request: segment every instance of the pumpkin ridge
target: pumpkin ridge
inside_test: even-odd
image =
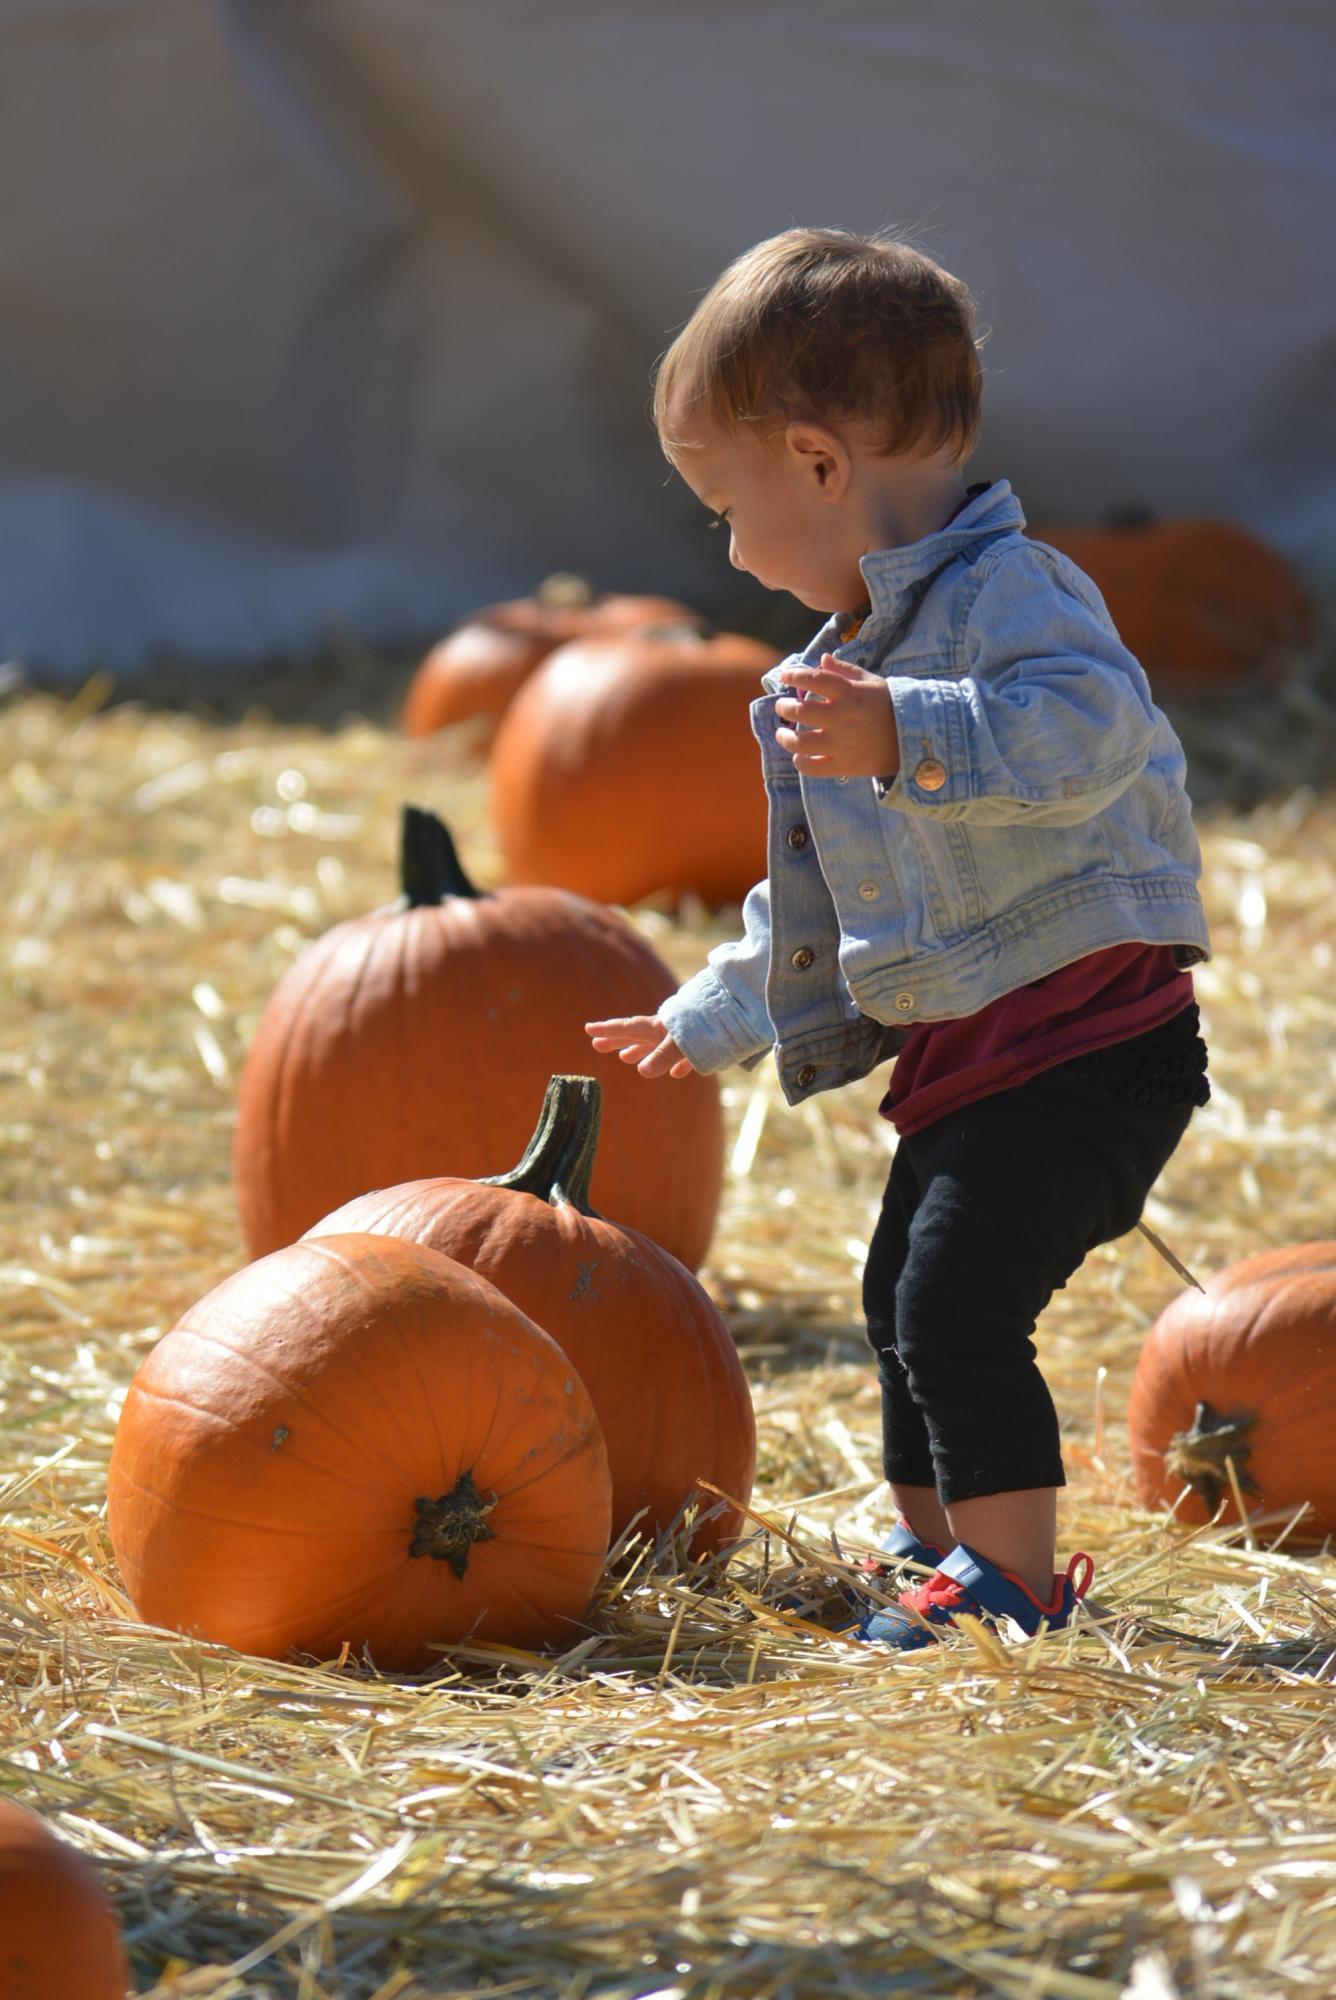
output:
[[[303,988],[286,1023],[275,1080],[267,1093],[269,1109],[267,1123],[270,1160],[281,1161],[287,1149],[281,1136],[287,1131],[291,1108],[290,1100],[300,1068],[297,1051],[307,1049],[310,1037],[305,1024],[328,977],[350,941],[361,948],[354,974],[350,1007],[364,979],[366,968],[380,933],[378,928],[370,928],[361,936],[351,926],[339,925],[307,947],[320,954],[313,976]],[[265,1243],[262,1248],[284,1247]]]
[[[492,1397],[491,1408],[476,1443],[470,1442],[469,1464],[474,1466],[490,1454],[500,1456],[502,1441],[496,1438],[496,1429],[506,1391],[501,1370],[493,1370],[492,1375]],[[468,1374],[465,1396],[468,1406],[472,1407],[476,1357],[472,1344],[467,1353],[466,1365]],[[523,1412],[524,1406],[522,1402],[516,1413],[517,1419]],[[494,1480],[492,1484],[503,1485],[504,1481]],[[443,1468],[446,1462],[442,1453]],[[470,1273],[474,1278],[480,1274]],[[509,1493],[510,1489],[507,1485],[505,1491]]]
[[[373,1574],[331,1599],[305,1600],[296,1592],[284,1600],[286,1604],[310,1610],[311,1622],[318,1620],[326,1624],[346,1618],[351,1624],[357,1619],[364,1603],[374,1610],[378,1606],[383,1595],[383,1579]],[[250,1625],[238,1624],[236,1637],[224,1643],[234,1650],[247,1653],[253,1653],[252,1641],[264,1639],[268,1629],[268,1621],[258,1621]],[[309,1653],[311,1649],[294,1648]]]
[[[406,1331],[397,1307],[386,1314],[386,1324],[393,1326],[399,1339],[400,1351],[420,1386],[422,1406],[428,1411],[436,1441],[441,1480],[454,1476],[439,1426],[436,1403],[422,1373],[418,1349]],[[397,1411],[380,1400],[380,1382],[378,1374],[358,1366],[357,1373],[369,1396],[392,1423],[397,1421]],[[362,1287],[369,1300],[375,1301],[375,1289],[362,1266],[326,1248],[321,1252],[342,1265]],[[302,1238],[312,1248],[330,1245],[338,1238]],[[473,1343],[466,1351],[466,1363],[471,1373],[473,1364]],[[481,1444],[474,1456],[480,1456],[483,1448]],[[498,1382],[496,1393],[499,1399],[501,1389]],[[467,1273],[468,1278],[476,1278],[477,1274]]]
[[[584,1439],[578,1430],[573,1429],[564,1437],[560,1456],[544,1458],[531,1475],[523,1480],[511,1478],[506,1482],[502,1497],[508,1500],[525,1492],[531,1486],[547,1477],[552,1470],[581,1455],[584,1448]],[[531,1450],[524,1455],[529,1458],[533,1455]]]
[[[436,1403],[421,1372],[416,1346],[411,1339],[404,1340],[404,1329],[396,1310],[387,1317],[401,1338],[401,1346],[421,1386],[423,1403],[430,1415],[432,1429],[436,1439],[442,1482],[458,1477],[458,1469],[446,1451],[437,1416]],[[492,1379],[493,1405],[480,1439],[474,1444],[468,1441],[460,1441],[459,1459],[474,1467],[492,1448],[496,1422],[507,1388],[503,1370],[489,1366],[488,1373]],[[497,1289],[478,1273],[447,1258],[454,1267],[459,1281],[464,1283],[466,1291],[476,1295],[480,1286],[488,1293]],[[360,1264],[347,1265],[347,1259],[339,1258],[363,1287],[369,1298],[374,1298],[374,1288]],[[477,1342],[469,1342],[464,1351],[464,1360],[471,1384],[477,1365]],[[489,1331],[494,1319],[494,1310],[485,1297],[479,1297],[479,1303],[487,1307]],[[313,1246],[338,1239],[308,1239]],[[375,1378],[360,1370],[363,1379],[375,1384]],[[466,1405],[471,1401],[466,1392],[463,1400]],[[527,1315],[521,1315],[531,1325]],[[434,1257],[443,1254],[433,1251]],[[336,1254],[327,1250],[326,1255]]]
[[[263,1129],[267,1142],[266,1153],[268,1163],[277,1162],[282,1156],[281,1134],[285,1126],[288,1098],[291,1088],[291,1071],[295,1063],[297,1048],[305,1045],[294,1032],[313,1002],[314,996],[335,953],[326,949],[311,978],[299,994],[280,1047],[277,1068],[271,1085],[265,1093],[267,1103]],[[266,1188],[271,1204],[272,1194],[269,1188],[273,1171],[272,1165],[267,1165],[265,1174]],[[306,947],[308,951],[317,950],[318,940]],[[267,1249],[274,1246],[264,1243],[259,1248]],[[299,963],[303,953],[293,963],[293,968]]]
[[[409,979],[416,983],[419,954],[416,948],[421,927],[415,920],[418,909],[425,906],[410,904],[393,930],[398,933],[395,938],[394,969],[390,983],[400,993],[410,991]],[[401,1059],[395,1063],[393,1073],[394,1102],[392,1112],[389,1106],[378,1106],[377,1114],[393,1118],[396,1130],[409,1129],[408,1116],[409,1108],[405,1100],[411,1086],[407,1064]]]
[[[320,1597],[315,1603],[315,1614],[325,1619],[341,1616],[353,1617],[365,1599],[373,1608],[379,1603],[383,1594],[383,1573],[372,1572],[334,1598]],[[239,1623],[231,1639],[207,1642],[227,1645],[230,1649],[245,1652],[251,1650],[247,1635],[265,1635],[272,1620],[261,1619],[250,1624]],[[298,1591],[284,1591],[284,1603],[286,1610],[311,1604],[313,1600]],[[172,1511],[185,1516],[217,1521],[218,1517],[204,1514],[196,1508],[178,1507],[172,1502]],[[387,1529],[376,1531],[379,1539],[400,1542],[402,1538],[400,1529]],[[322,1581],[321,1573],[312,1570],[305,1579],[313,1589],[318,1589]],[[220,1525],[239,1526],[244,1524],[229,1520]]]
[[[396,1313],[393,1320],[401,1351],[411,1373],[420,1386],[422,1405],[429,1415],[436,1446],[438,1463],[442,1482],[448,1477],[449,1463],[438,1417],[435,1399],[432,1395],[421,1367],[419,1352]],[[418,1496],[414,1495],[415,1505]]]
[[[188,1411],[193,1417],[210,1421],[241,1436],[245,1436],[245,1425],[220,1411],[168,1393],[148,1383],[137,1381],[133,1384],[136,1396]],[[309,1457],[299,1448],[287,1455],[316,1476],[360,1490],[366,1483],[338,1467]],[[263,1460],[270,1448],[264,1446],[257,1440],[254,1447]],[[165,1497],[142,1485],[139,1489],[154,1498],[165,1501]]]
[[[1311,1364],[1303,1373],[1290,1378],[1284,1383],[1277,1383],[1267,1388],[1258,1396],[1249,1399],[1249,1413],[1260,1416],[1270,1411],[1304,1389],[1316,1374],[1329,1371],[1320,1358]]]
[[[1283,1292],[1278,1290],[1265,1300],[1243,1342],[1245,1355],[1252,1345],[1277,1336],[1269,1330],[1272,1318],[1288,1319],[1296,1309],[1293,1301],[1287,1301]],[[1258,1400],[1257,1407],[1259,1413],[1268,1409],[1281,1394],[1291,1395],[1303,1390],[1316,1373],[1330,1371],[1320,1352],[1311,1361],[1303,1373],[1288,1377],[1283,1385],[1278,1383]],[[1335,1264],[1326,1269],[1336,1270]]]
[[[359,1456],[367,1462],[391,1474],[402,1483],[404,1491],[412,1497],[410,1486],[392,1462],[369,1450],[363,1441],[353,1438],[339,1427],[311,1401],[309,1394],[297,1390],[288,1379],[255,1355],[233,1347],[216,1336],[205,1333],[183,1322],[180,1331],[188,1333],[190,1338],[221,1349],[256,1373],[262,1374],[304,1406],[331,1435],[350,1447],[355,1462]],[[187,1407],[198,1409],[198,1405],[187,1403]]]
[[[309,1536],[328,1539],[328,1526],[307,1529],[280,1525],[268,1517],[252,1522],[233,1512],[221,1515],[162,1493],[118,1467],[116,1476],[118,1480],[159,1505],[172,1508],[173,1513],[185,1515],[230,1529],[240,1529],[248,1533],[281,1533],[298,1539]],[[350,1530],[340,1527],[341,1540],[358,1533],[379,1536],[391,1532],[387,1529]],[[347,1477],[342,1483],[357,1488],[360,1482]]]
[[[319,1540],[326,1543],[330,1537],[329,1528],[299,1528],[294,1523],[271,1520],[246,1520],[239,1514],[219,1514],[160,1492],[119,1469],[116,1475],[121,1484],[161,1506],[170,1506],[172,1512],[190,1520],[205,1520],[217,1528],[237,1528],[246,1534],[281,1534],[285,1541]],[[397,1532],[392,1528],[345,1528],[341,1526],[337,1536],[341,1546],[361,1536],[377,1542]]]

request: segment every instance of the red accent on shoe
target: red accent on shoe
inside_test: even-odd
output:
[[[957,1581],[937,1570],[921,1583],[899,1594],[900,1604],[926,1618],[935,1610],[945,1613],[965,1607],[973,1601]]]
[[[1054,1574],[1051,1598],[1046,1605],[1017,1573],[999,1569],[999,1573],[1018,1588],[1035,1606],[1040,1615],[1046,1618],[1055,1618],[1063,1611],[1067,1583],[1071,1584],[1073,1595],[1079,1601],[1087,1593],[1094,1574],[1093,1559],[1083,1552],[1078,1552],[1070,1559],[1066,1572],[1062,1575]]]
[[[1066,1581],[1070,1582],[1075,1597],[1079,1600],[1083,1599],[1088,1591],[1094,1575],[1094,1566],[1092,1558],[1084,1552],[1076,1552],[1070,1560],[1066,1572]]]

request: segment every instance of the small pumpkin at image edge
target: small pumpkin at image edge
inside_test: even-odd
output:
[[[124,2000],[129,1978],[119,1927],[94,1866],[78,1851],[51,1831],[39,1815],[9,1800],[0,1800],[0,2000]]]
[[[675,600],[656,596],[600,595],[581,577],[559,572],[546,580],[532,596],[487,605],[467,615],[425,655],[410,680],[401,712],[400,727],[409,737],[423,737],[460,722],[477,720],[492,732],[524,681],[554,648],[591,632],[616,632],[666,620],[693,621],[695,614]]]
[[[517,695],[498,732],[492,758],[492,813],[508,879],[515,883],[550,882],[599,900],[630,905],[652,895],[696,895],[712,905],[739,902],[767,872],[767,801],[749,707],[762,695],[761,676],[783,656],[756,640],[727,632],[707,638],[690,629],[666,628],[577,640],[553,652]]]
[[[652,1013],[679,982],[626,916],[597,902],[546,886],[482,893],[467,879],[445,825],[432,814],[408,806],[402,820],[402,901],[336,925],[308,946],[278,980],[255,1029],[242,1072],[233,1155],[235,1193],[249,1252],[256,1257],[291,1242],[323,1216],[364,1191],[440,1173],[471,1177],[499,1172],[521,1155],[550,1075],[582,1069],[589,1059],[586,1020]],[[592,1196],[601,1212],[654,1238],[693,1270],[704,1260],[713,1230],[723,1183],[724,1129],[718,1082],[697,1074],[654,1090],[628,1065],[608,1064],[602,1141]]]
[[[195,1305],[149,1354],[134,1377],[116,1430],[108,1481],[108,1529],[126,1586],[140,1618],[263,1657],[366,1655],[380,1671],[421,1672],[437,1661],[440,1646],[468,1639],[530,1647],[573,1641],[602,1571],[609,1539],[611,1489],[606,1452],[589,1397],[571,1363],[552,1340],[481,1277],[424,1246],[381,1236],[341,1235],[292,1245],[234,1273]]]
[[[1156,1320],[1141,1349],[1129,1397],[1129,1432],[1137,1493],[1145,1506],[1173,1506],[1176,1520],[1194,1524],[1211,1520],[1219,1507],[1224,1521],[1240,1520],[1233,1487],[1236,1479],[1246,1513],[1282,1516],[1258,1534],[1278,1536],[1301,1507],[1304,1516],[1285,1536],[1285,1547],[1317,1543],[1336,1533],[1336,1289],[1336,1242],[1314,1242],[1272,1249],[1221,1269],[1203,1288],[1180,1293]]]
[[[313,1227],[309,1237],[348,1231],[385,1233],[424,1243],[481,1273],[557,1341],[585,1383],[602,1429],[612,1478],[614,1539],[632,1524],[651,1535],[668,1527],[694,1498],[702,1515],[690,1543],[695,1554],[726,1547],[745,1530],[745,1516],[696,1484],[702,1480],[745,1507],[751,1496],[757,1436],[750,1392],[727,1326],[706,1291],[684,1266],[642,1234],[603,1219],[590,1207],[589,1190],[599,1130],[601,1090],[593,1078],[559,1075],[549,1083],[537,1130],[517,1168],[487,1180],[425,1179],[361,1196]]]

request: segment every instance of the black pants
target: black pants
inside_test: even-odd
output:
[[[1000,1492],[1064,1484],[1056,1412],[1036,1360],[1033,1334],[1040,1312],[1094,1247],[1134,1228],[1149,1190],[1186,1130],[1193,1106],[1208,1096],[1194,1007],[1191,1019],[1049,1070],[900,1138],[864,1273],[864,1307],[882,1387],[884,1472],[892,1483],[935,1488],[944,1504]],[[1145,1052],[1181,1044],[1189,1030],[1201,1055],[1187,1069],[1151,1062],[1152,1088],[1145,1089]]]

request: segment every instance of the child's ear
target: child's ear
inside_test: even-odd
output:
[[[848,487],[851,470],[851,460],[847,447],[837,433],[823,426],[809,423],[791,423],[786,427],[784,438],[785,448],[806,478],[812,482],[822,499],[837,500]]]

